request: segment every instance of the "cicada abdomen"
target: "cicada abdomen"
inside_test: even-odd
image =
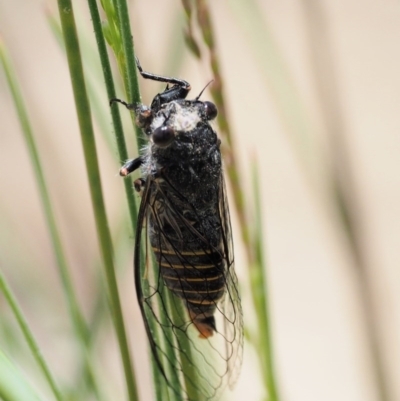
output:
[[[188,209],[189,202],[173,198],[169,184],[165,179],[169,174],[166,168],[164,182],[152,184],[158,187],[154,192],[154,199],[149,203],[154,205],[155,214],[151,213],[149,218],[150,232],[150,242],[155,254],[161,273],[167,288],[184,301],[191,320],[199,332],[201,338],[207,338],[213,335],[216,326],[214,314],[218,303],[226,291],[226,280],[227,256],[224,252],[222,234],[222,224],[219,214],[219,206],[218,202],[219,184],[214,187],[215,196],[203,202],[207,206],[200,209]],[[209,175],[211,171],[218,167],[209,165],[207,172],[197,174],[194,167],[190,173],[198,176],[190,178],[196,182],[199,191],[202,185],[200,176]],[[180,182],[180,194],[185,192]],[[219,161],[219,156],[214,158]]]

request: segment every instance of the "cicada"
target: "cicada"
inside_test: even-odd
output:
[[[233,387],[241,367],[243,340],[243,320],[237,278],[235,274],[231,225],[224,181],[220,146],[221,142],[210,124],[217,115],[217,108],[212,102],[200,100],[201,94],[193,100],[185,100],[191,88],[186,81],[145,72],[136,59],[138,70],[143,78],[167,83],[166,89],[154,97],[150,107],[140,104],[129,104],[119,99],[112,99],[110,103],[119,102],[135,112],[137,125],[142,129],[150,141],[139,157],[128,161],[120,170],[120,175],[125,176],[137,169],[141,168],[141,178],[135,181],[135,189],[142,194],[135,241],[134,271],[136,291],[141,312],[155,362],[168,387],[177,394],[184,394],[184,399],[192,401],[217,399],[226,385]],[[152,268],[148,267],[151,256],[144,256],[148,247],[153,251]],[[143,246],[146,236],[141,231],[146,231],[150,246]]]

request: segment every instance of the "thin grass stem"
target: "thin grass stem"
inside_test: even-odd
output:
[[[53,393],[53,394],[57,401],[63,401],[65,400],[43,357],[38,344],[35,339],[23,314],[1,270],[0,271],[0,288],[4,295],[19,325],[30,350],[36,362],[41,370]]]
[[[110,150],[114,153],[114,141],[109,128],[110,122],[104,106],[105,100],[98,92],[100,77],[98,74],[93,74],[92,71],[97,69],[95,63],[91,62],[87,69],[92,73],[87,77],[88,91],[91,105],[93,106],[93,114],[97,123]],[[65,52],[65,49],[61,27],[56,17],[52,14],[48,12],[46,15],[49,26],[60,46]],[[89,43],[83,43],[83,54],[89,53],[90,47]],[[91,56],[87,57],[91,61]]]
[[[141,103],[141,99],[137,73],[136,70],[136,65],[134,49],[134,43],[130,25],[129,12],[126,0],[114,0],[117,8],[117,14],[119,18],[121,35],[125,58],[125,74],[124,79],[127,96],[131,104],[136,104]],[[143,136],[141,129],[134,124],[134,128],[136,132],[137,145],[139,150],[147,144]]]
[[[8,84],[10,88],[21,126],[25,141],[26,142],[43,207],[44,213],[54,252],[65,298],[67,303],[73,327],[78,338],[85,358],[85,367],[89,380],[88,379],[89,386],[98,399],[101,399],[96,381],[93,367],[85,349],[88,339],[88,329],[78,302],[70,274],[70,268],[67,262],[51,201],[49,192],[37,147],[27,112],[23,101],[23,97],[17,83],[9,58],[6,53],[4,45],[0,43],[0,57],[3,68],[6,74]]]
[[[41,400],[31,387],[25,378],[15,365],[12,363],[0,349],[0,399],[4,401],[39,401]]]
[[[273,351],[269,311],[266,258],[266,253],[264,244],[262,223],[263,219],[261,203],[260,183],[258,165],[254,162],[253,171],[253,191],[255,203],[254,229],[253,238],[256,264],[250,270],[250,279],[252,292],[253,302],[255,306],[258,320],[258,332],[256,340],[256,349],[263,350],[260,356],[262,371],[268,394],[268,401],[279,401],[278,390],[273,361]]]
[[[134,401],[138,399],[137,391],[122,312],[114,266],[112,241],[106,214],[100,178],[99,167],[89,104],[83,72],[83,68],[71,0],[57,0],[65,43],[77,113],[90,188],[92,203],[100,248],[103,260],[110,304],[112,317],[118,340],[121,358],[123,364],[129,401]]]
[[[98,49],[106,86],[108,99],[112,99],[116,98],[116,93],[109,59],[107,51],[101,23],[99,11],[97,5],[96,0],[88,0],[89,7],[97,43]],[[119,158],[120,162],[123,163],[128,159],[128,154],[124,137],[123,129],[118,105],[114,105],[111,109],[113,123],[118,150]],[[132,231],[135,232],[137,223],[137,217],[138,211],[134,195],[133,186],[130,179],[124,179],[125,190],[132,226]]]
[[[391,401],[388,369],[385,363],[384,346],[380,339],[379,329],[381,325],[380,312],[374,303],[375,290],[373,280],[368,268],[368,262],[362,238],[362,229],[360,224],[363,218],[361,214],[362,209],[350,155],[346,140],[348,136],[347,128],[343,116],[343,108],[338,91],[337,72],[335,68],[335,59],[332,53],[332,46],[329,29],[329,22],[322,6],[318,1],[302,1],[305,12],[307,33],[310,46],[310,59],[315,79],[317,93],[330,144],[331,156],[327,180],[328,185],[329,197],[334,200],[335,215],[340,224],[341,232],[346,239],[353,258],[353,266],[356,276],[355,285],[362,310],[362,317],[367,343],[372,361],[371,365],[375,379],[380,401]]]

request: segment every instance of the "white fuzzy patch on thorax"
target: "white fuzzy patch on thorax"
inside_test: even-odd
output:
[[[158,116],[154,119],[150,127],[152,131],[161,126],[165,123],[170,127],[177,133],[182,132],[188,132],[194,129],[201,120],[201,117],[197,108],[195,107],[190,107],[186,105],[183,107],[177,103],[171,101],[164,112],[160,112]],[[168,120],[166,123],[166,117],[167,116]]]

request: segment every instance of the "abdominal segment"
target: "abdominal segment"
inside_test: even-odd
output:
[[[179,239],[172,235],[167,238],[160,234],[159,227],[152,226],[150,240],[166,287],[184,301],[191,321],[197,329],[201,338],[208,338],[217,330],[214,315],[219,300],[223,297],[225,290],[225,261],[223,257],[222,246],[213,247],[205,240],[205,236],[196,235],[185,227],[180,227],[181,234]],[[213,240],[215,241],[218,230],[213,231]]]

